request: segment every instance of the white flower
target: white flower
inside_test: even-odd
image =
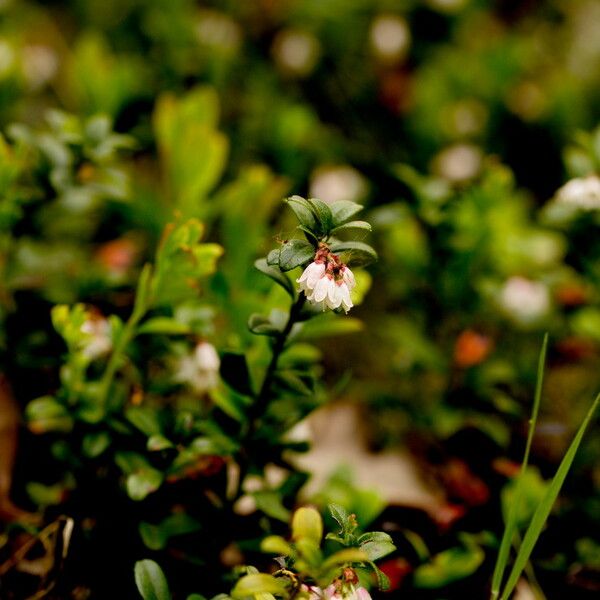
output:
[[[205,371],[218,372],[220,365],[220,358],[214,346],[206,342],[200,342],[195,349],[195,356],[199,369]]]
[[[353,290],[356,284],[354,275],[352,271],[351,271],[346,265],[342,271],[344,284],[345,282],[348,287],[348,288],[351,292]]]
[[[296,280],[300,285],[300,289],[305,292],[312,291],[317,283],[325,274],[325,270],[326,266],[324,262],[319,262],[315,261],[306,267],[300,278]]]
[[[310,303],[320,306],[324,311],[327,307],[333,310],[342,307],[346,313],[354,306],[349,293],[356,285],[353,273],[346,265],[342,263],[336,255],[330,253],[327,248],[318,250],[316,260],[306,267],[303,273],[297,280],[301,289],[305,294]]]
[[[215,388],[218,384],[219,378],[220,359],[216,350],[212,345],[206,342],[200,342],[196,347],[193,354],[185,356],[180,359],[174,379],[178,382],[187,384],[198,393],[203,393]]]
[[[540,282],[535,282],[519,276],[514,276],[507,280],[500,293],[500,302],[504,310],[508,313],[516,320],[524,324],[534,322],[546,314],[550,308],[550,296],[549,291],[546,285]]]
[[[94,360],[109,353],[112,348],[111,329],[109,321],[103,317],[93,316],[89,316],[81,326],[81,330],[86,336],[83,343],[83,347],[82,351],[84,355],[91,360]]]
[[[590,175],[584,178],[576,178],[569,181],[559,189],[556,195],[556,201],[561,203],[585,210],[595,210],[600,209],[600,178],[595,175]]]

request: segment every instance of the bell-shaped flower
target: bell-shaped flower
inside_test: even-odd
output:
[[[325,274],[326,266],[324,261],[314,261],[306,267],[301,276],[297,280],[300,286],[301,291],[308,292],[313,291],[317,283]]]

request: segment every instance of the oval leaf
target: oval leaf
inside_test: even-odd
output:
[[[288,271],[313,260],[315,255],[315,250],[312,244],[305,240],[299,239],[291,239],[282,245],[279,255],[279,266],[282,271]]]
[[[147,559],[136,562],[134,572],[136,585],[140,594],[144,600],[170,600],[171,596],[165,576],[159,565],[154,561]]]

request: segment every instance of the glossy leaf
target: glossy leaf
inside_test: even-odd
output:
[[[283,244],[280,250],[279,257],[279,266],[282,271],[288,271],[305,264],[313,260],[315,255],[315,251],[314,246],[305,240],[299,239],[291,239]]]

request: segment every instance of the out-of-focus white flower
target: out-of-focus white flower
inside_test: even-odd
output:
[[[450,181],[455,182],[464,182],[475,177],[481,168],[482,158],[482,154],[481,149],[476,146],[469,144],[456,144],[441,151],[434,159],[434,170],[437,174]]]
[[[59,66],[59,60],[55,51],[50,47],[39,45],[32,45],[30,46],[25,46],[22,51],[22,66],[25,79],[32,90],[36,90],[41,88],[53,78],[57,71]]]
[[[215,388],[218,384],[219,378],[220,359],[216,350],[209,342],[200,342],[196,347],[193,354],[185,356],[180,359],[175,377],[175,381],[187,384],[200,394]]]
[[[317,63],[320,51],[320,46],[318,40],[311,34],[305,31],[293,29],[285,29],[278,33],[274,41],[272,49],[272,53],[276,63],[283,71],[291,75],[301,77],[309,75]]]
[[[488,112],[484,104],[477,100],[472,98],[466,98],[445,107],[442,112],[442,125],[449,135],[456,137],[471,136],[479,134],[483,129],[488,118]]]
[[[198,22],[195,29],[197,38],[200,43],[211,47],[228,51],[236,51],[240,45],[242,39],[242,35],[240,27],[238,23],[225,14],[217,11],[205,10],[200,13]]]
[[[514,276],[507,280],[500,292],[500,303],[505,312],[518,321],[524,324],[534,322],[547,314],[550,308],[550,294],[546,285],[540,282],[533,281],[519,276]]]
[[[81,331],[86,335],[83,345],[82,353],[91,360],[94,360],[109,353],[112,348],[111,328],[108,320],[103,317],[98,316],[91,313],[81,327]]]
[[[328,203],[344,200],[356,202],[360,200],[365,194],[367,190],[367,185],[363,176],[355,169],[347,165],[340,165],[336,166],[322,166],[315,170],[311,177],[309,192],[310,197],[318,198]]]
[[[373,51],[377,58],[387,63],[396,63],[403,59],[406,55],[410,45],[411,39],[410,29],[405,19],[397,15],[388,14],[376,17],[371,26],[370,33],[370,41]]]
[[[600,178],[596,175],[590,175],[586,177],[576,178],[571,180],[561,187],[557,192],[555,198],[557,202],[575,207],[587,211],[600,209]]]

